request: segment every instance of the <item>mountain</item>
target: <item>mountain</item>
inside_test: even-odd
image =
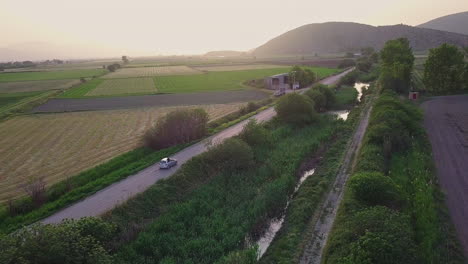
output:
[[[356,51],[363,47],[372,47],[378,50],[382,48],[387,40],[403,37],[408,38],[414,51],[424,51],[438,46],[446,42],[452,44],[460,46],[468,46],[468,36],[455,33],[441,31],[404,25],[382,26],[377,27],[363,24],[344,22],[328,22],[305,25],[287,32],[271,40],[254,50],[253,54],[258,56],[279,55],[295,55],[321,53],[331,53],[351,51]]]
[[[449,15],[434,19],[423,24],[416,26],[422,28],[426,28],[444,31],[458,33],[468,35],[468,10],[467,12],[463,12]]]

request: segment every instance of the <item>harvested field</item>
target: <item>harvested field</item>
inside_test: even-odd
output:
[[[106,80],[98,85],[96,88],[88,92],[87,92],[85,96],[96,96],[117,95],[140,94],[149,94],[157,92],[154,82],[152,78],[129,78],[127,79],[114,79]]]
[[[154,108],[92,112],[49,114],[44,114],[16,117],[0,124],[0,186],[0,203],[11,197],[17,197],[23,194],[19,185],[29,178],[34,177],[45,177],[47,184],[53,184],[86,169],[93,167],[129,150],[139,146],[142,135],[160,116],[176,108],[174,107]],[[224,104],[220,105],[212,105],[196,106],[206,109],[211,119],[216,119],[239,109],[244,104]]]
[[[269,95],[265,93],[257,90],[246,90],[242,91],[236,91],[214,92],[187,94],[167,94],[153,95],[137,96],[119,97],[99,98],[77,99],[60,98],[52,99],[34,109],[33,112],[68,112],[77,111],[100,110],[125,109],[147,107],[165,107],[174,106],[195,105],[218,104],[224,104],[229,103],[254,101],[264,99]]]
[[[103,77],[104,79],[119,78],[144,77],[162,76],[173,75],[184,75],[197,74],[201,74],[202,72],[186,66],[164,66],[162,67],[151,67],[129,68],[122,68]]]
[[[460,95],[458,96],[448,96],[436,97],[422,104],[424,111],[424,125],[427,131],[432,147],[433,156],[436,166],[440,184],[446,196],[446,200],[451,218],[455,225],[456,230],[466,256],[468,257],[468,227],[467,223],[468,215],[468,112],[468,95]]]
[[[206,71],[210,72],[215,71],[237,71],[246,70],[263,69],[267,69],[280,68],[285,66],[281,66],[268,64],[242,64],[240,65],[227,65],[207,66],[202,66],[192,67],[194,68],[201,71]]]
[[[63,80],[56,80],[34,81],[10,82],[0,82],[0,93],[7,93],[30,92],[39,91],[56,90],[61,90],[69,88],[74,85],[81,83],[79,80],[67,79]]]
[[[50,80],[73,79],[78,79],[82,77],[87,77],[98,76],[102,75],[107,72],[107,70],[101,69],[82,69],[78,70],[73,70],[51,71],[25,72],[5,73],[0,73],[0,82],[10,82],[23,81],[46,80]]]

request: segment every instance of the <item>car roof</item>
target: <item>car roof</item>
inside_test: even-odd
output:
[[[160,161],[168,161],[168,158],[164,158]]]

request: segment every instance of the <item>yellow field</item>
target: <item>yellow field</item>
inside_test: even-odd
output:
[[[120,95],[131,94],[146,93],[144,94],[156,93],[157,91],[156,87],[152,78],[129,78],[125,79],[113,79],[105,80],[94,89],[84,95],[87,96],[91,96],[114,95]]]
[[[7,199],[24,195],[19,185],[29,178],[35,176],[45,177],[46,184],[52,184],[102,163],[118,155],[131,150],[140,145],[143,133],[162,115],[177,107],[170,107],[166,108],[155,108],[90,112],[82,112],[20,116],[0,123],[0,203]],[[239,109],[244,104],[225,104],[219,105],[195,106],[202,107],[209,113],[210,119],[215,119]]]
[[[196,69],[202,71],[238,71],[247,70],[264,69],[283,68],[286,66],[282,65],[283,66],[264,64],[245,64],[243,65],[227,65],[211,66],[207,66],[193,67]]]
[[[118,78],[143,77],[161,76],[176,75],[184,75],[197,74],[201,74],[202,72],[186,66],[164,66],[162,67],[151,67],[129,68],[122,68],[114,72],[105,75],[101,78],[107,79]]]

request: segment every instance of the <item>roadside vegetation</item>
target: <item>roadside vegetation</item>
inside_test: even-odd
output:
[[[443,200],[438,188],[427,137],[422,127],[422,116],[419,109],[410,103],[399,98],[397,93],[405,93],[409,90],[413,59],[408,41],[404,39],[388,41],[381,53],[381,75],[379,83],[381,92],[373,108],[364,141],[357,158],[357,162],[346,188],[344,198],[338,212],[324,255],[323,263],[436,263],[463,263],[463,255],[459,249],[450,223],[444,209]]]
[[[108,70],[100,69],[81,69],[79,70],[73,70],[51,71],[24,72],[4,73],[0,73],[0,82],[9,82],[24,81],[47,80],[70,79],[77,79],[89,77],[96,77],[105,74]]]
[[[436,95],[443,95],[464,92],[468,91],[468,61],[465,61],[465,54],[462,50],[455,46],[447,44],[442,44],[442,45],[429,51],[429,55],[424,65],[423,80],[424,86],[429,93]]]

